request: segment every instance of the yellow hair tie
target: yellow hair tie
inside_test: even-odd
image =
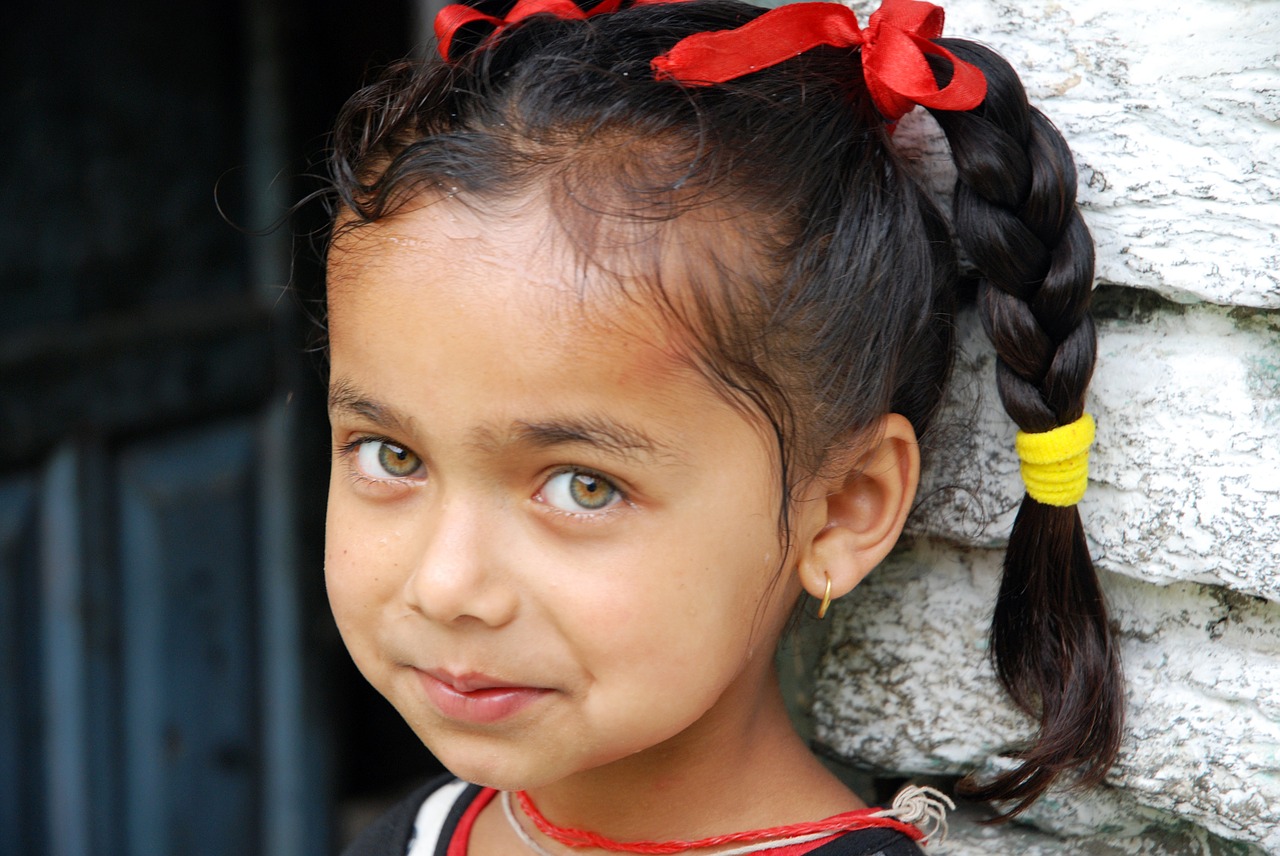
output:
[[[1029,495],[1042,504],[1060,507],[1069,507],[1078,503],[1085,494],[1088,478],[1088,454],[1095,436],[1095,422],[1089,414],[1084,414],[1075,422],[1041,433],[1027,433],[1019,431],[1016,438],[1016,447],[1021,463],[1021,473]]]

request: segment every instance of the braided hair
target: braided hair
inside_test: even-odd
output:
[[[965,113],[933,112],[946,135],[958,173],[953,222],[956,233],[981,275],[978,298],[986,331],[996,350],[998,391],[1006,411],[1021,430],[1036,434],[1073,423],[1084,414],[1085,394],[1096,358],[1096,331],[1089,311],[1094,260],[1092,239],[1075,204],[1076,174],[1071,152],[1051,121],[1030,105],[1014,70],[988,47],[956,40],[943,40],[952,51],[983,69],[988,81],[987,98],[978,109]],[[969,791],[975,798],[1014,800],[1014,813],[1023,810],[1063,771],[1079,769],[1082,784],[1099,784],[1118,752],[1123,716],[1123,674],[1077,507],[1048,505],[1025,496],[1010,534],[991,632],[993,658],[1000,681],[1018,706],[1040,720],[1039,740],[1021,754],[1021,766]]]
[[[656,250],[644,285],[696,343],[701,369],[726,394],[766,419],[776,437],[784,494],[839,453],[869,439],[885,413],[901,413],[927,438],[954,359],[953,308],[960,285],[948,221],[905,169],[868,91],[860,52],[823,45],[719,85],[691,87],[655,77],[650,63],[689,35],[741,27],[766,11],[734,0],[625,4],[616,13],[580,18],[542,13],[501,28],[469,24],[451,35],[447,62],[402,62],[347,101],[335,132],[330,170],[344,230],[382,219],[423,194],[449,194],[478,205],[542,194],[587,263],[641,247],[668,247],[690,212],[721,238],[696,245],[704,260],[680,295],[664,285]],[[941,38],[936,43],[984,72],[988,95],[975,110],[933,110],[951,146],[958,176],[951,229],[980,274],[978,298],[998,359],[1000,397],[1013,420],[1026,432],[1044,432],[1079,418],[1095,357],[1095,333],[1088,311],[1093,267],[1092,241],[1075,206],[1075,174],[1070,151],[1055,128],[1027,99],[1015,72],[996,53],[971,42]],[[1021,812],[1064,772],[1097,784],[1115,760],[1122,721],[1123,691],[1118,659],[1078,512],[1026,498],[1013,527],[991,633],[995,670],[1014,702],[1040,722],[1038,736],[1020,752],[1018,768],[968,788],[975,797],[1013,802],[1004,818]],[[622,224],[659,240],[621,241],[603,224]],[[944,82],[952,70],[932,56],[933,71]],[[788,501],[778,514],[781,534],[788,537]],[[502,16],[512,4],[499,2],[484,10]]]

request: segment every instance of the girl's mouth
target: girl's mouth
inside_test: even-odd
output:
[[[514,715],[554,691],[546,688],[514,685],[477,673],[453,674],[443,670],[415,670],[428,700],[446,719],[473,724],[488,724],[500,721]]]

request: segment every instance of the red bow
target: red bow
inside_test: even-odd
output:
[[[493,31],[488,38],[492,38],[503,30],[535,14],[549,14],[562,19],[581,20],[600,14],[616,12],[622,6],[623,0],[603,0],[585,12],[574,0],[518,0],[508,13],[500,18],[485,14],[470,6],[462,4],[453,4],[443,7],[435,19],[434,26],[440,55],[448,61],[453,39],[460,28],[482,22],[492,25]],[[646,5],[665,2],[678,2],[678,0],[633,0],[631,6]]]
[[[560,18],[580,20],[592,15],[616,11],[621,4],[621,0],[604,0],[589,12],[585,12],[572,0],[519,0],[503,18],[485,14],[474,8],[463,4],[453,4],[443,7],[435,19],[434,26],[439,52],[444,59],[448,60],[452,41],[458,30],[469,25],[482,22],[492,24],[495,34],[535,14],[550,14]]]
[[[651,61],[656,76],[691,85],[705,85],[725,82],[777,64],[821,45],[843,48],[861,47],[864,78],[879,113],[892,124],[917,104],[938,109],[961,111],[973,109],[985,99],[986,81],[981,70],[930,41],[941,36],[944,14],[942,8],[920,0],[884,0],[880,9],[870,15],[866,29],[859,28],[855,14],[842,4],[827,2],[804,2],[776,7],[737,29],[698,33],[681,40],[669,52]],[[926,58],[926,53],[946,58],[953,65],[950,83],[940,89]]]

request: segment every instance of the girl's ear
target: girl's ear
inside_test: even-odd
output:
[[[915,497],[920,471],[920,458],[917,438],[910,421],[898,414],[890,414],[882,420],[879,442],[860,459],[857,467],[826,481],[828,494],[815,500],[813,510],[818,516],[825,512],[825,521],[803,545],[798,568],[801,583],[809,594],[818,599],[822,598],[830,578],[832,599],[848,594],[886,556],[898,540]]]

